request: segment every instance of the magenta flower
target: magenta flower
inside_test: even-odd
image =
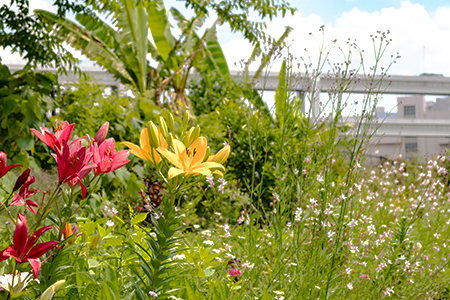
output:
[[[72,188],[79,183],[82,189],[83,199],[85,198],[86,194],[86,188],[82,182],[82,179],[86,177],[90,170],[97,166],[94,164],[89,165],[92,155],[82,144],[80,140],[77,140],[74,144],[70,150],[67,143],[63,143],[61,147],[56,150],[56,154],[51,155],[56,159],[58,166],[59,180],[59,184],[68,183]]]
[[[236,276],[241,275],[241,273],[238,269],[234,268],[229,268],[231,269],[228,269],[229,274],[232,276]]]
[[[74,128],[74,124],[70,124],[65,120],[61,125],[55,126],[54,130],[54,134],[47,130],[46,128],[40,127],[40,132],[34,129],[30,130],[45,144],[50,147],[54,150],[64,144],[67,144],[71,137]]]
[[[18,164],[14,164],[7,166],[7,156],[4,152],[0,152],[0,178],[1,178],[5,175],[12,169],[16,167],[22,167],[22,165]]]
[[[122,150],[115,153],[115,142],[113,138],[109,138],[99,145],[94,141],[93,150],[93,163],[97,165],[94,169],[94,174],[96,175],[108,173],[114,171],[128,163],[130,160],[125,159],[129,156],[129,150]]]
[[[56,247],[60,243],[56,241],[50,241],[37,244],[36,243],[42,234],[52,228],[52,226],[46,226],[39,229],[28,238],[28,229],[27,220],[25,216],[19,213],[16,227],[13,238],[13,243],[5,249],[0,252],[0,262],[5,260],[12,256],[19,264],[28,262],[31,266],[34,274],[34,280],[38,277],[41,267],[40,257],[50,250]]]
[[[94,138],[94,141],[100,146],[105,140],[108,132],[109,126],[109,122],[105,122],[101,127],[96,134]]]
[[[22,182],[25,178],[21,178],[23,174],[28,175],[27,179],[25,181],[20,188],[19,193],[15,194],[10,205],[13,206],[21,206],[26,204],[28,209],[34,214],[36,214],[34,207],[38,207],[38,206],[34,201],[28,200],[27,199],[40,191],[33,188],[31,189],[28,187],[35,182],[35,177],[33,176],[34,177],[29,176],[29,171],[27,173],[28,168],[18,179],[19,182],[19,178]],[[17,181],[15,185],[18,185]]]
[[[29,168],[26,169],[26,170],[22,172],[22,173],[17,179],[14,187],[13,190],[14,191],[18,190],[24,183],[28,180],[31,169]]]

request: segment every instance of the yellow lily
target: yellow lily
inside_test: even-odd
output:
[[[227,159],[230,153],[230,147],[228,144],[224,147],[214,155],[209,156],[207,160],[209,162],[215,162],[223,165]],[[215,170],[213,173],[223,177],[223,173],[220,171],[219,170]]]
[[[208,161],[212,162],[216,162],[223,165],[228,157],[230,153],[230,147],[228,144],[224,147],[214,155],[209,156],[207,160]]]
[[[203,162],[206,154],[207,146],[207,142],[205,137],[198,137],[187,149],[182,142],[176,139],[173,140],[173,145],[175,153],[171,152],[161,146],[157,149],[159,153],[168,159],[175,167],[171,167],[168,172],[169,180],[181,174],[194,174],[192,175],[201,174],[208,176],[211,175],[211,169],[219,168],[224,169],[222,164],[215,162]]]
[[[122,142],[121,144],[129,148],[130,152],[142,159],[147,160],[155,164],[161,163],[161,158],[159,154],[156,149],[151,147],[148,136],[147,128],[141,129],[140,138],[140,147],[130,142]],[[158,129],[158,141],[161,148],[165,149],[168,145],[164,138]],[[152,161],[154,157],[155,161]]]

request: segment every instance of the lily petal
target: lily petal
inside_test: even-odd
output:
[[[44,242],[39,244],[32,248],[28,255],[25,256],[26,259],[33,259],[41,257],[43,255],[50,250],[57,246],[60,243],[57,241],[47,241],[49,242]]]
[[[191,168],[197,165],[203,161],[206,154],[207,145],[207,141],[206,138],[201,136],[196,139],[192,144],[192,145],[187,148],[193,152],[195,149],[195,155],[193,155],[191,162],[189,167],[186,168]]]
[[[168,178],[171,179],[177,176],[185,173],[184,171],[173,167],[171,167],[168,172]]]
[[[27,252],[24,252],[26,246],[28,235],[28,231],[27,220],[23,214],[19,213],[18,216],[16,228],[14,233],[13,240],[14,246],[19,257],[26,253]]]
[[[5,249],[1,251],[0,252],[0,262],[5,260],[9,258],[10,257],[12,257],[19,261],[20,261],[19,255],[18,255],[16,251],[12,245],[10,245]]]
[[[179,169],[184,169],[183,165],[179,157],[175,154],[162,147],[158,147],[157,150],[159,153],[165,157],[174,165]],[[175,145],[175,139],[173,142],[174,142]]]
[[[41,262],[39,258],[35,258],[33,259],[29,258],[25,261],[28,261],[30,264],[32,268],[34,276],[34,279],[36,279],[39,275],[42,263]]]
[[[150,157],[145,155],[143,149],[140,147],[130,142],[121,142],[121,144],[129,148],[131,153],[135,155],[144,160],[148,160],[152,161]]]

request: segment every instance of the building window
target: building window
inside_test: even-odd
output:
[[[404,107],[404,117],[415,118],[416,116],[416,106],[414,105],[407,105],[405,106]]]
[[[418,151],[418,146],[417,137],[405,137],[405,150],[408,157],[408,154],[411,155],[411,153],[417,153]]]

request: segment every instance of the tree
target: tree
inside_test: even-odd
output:
[[[113,15],[113,23],[117,30],[98,17],[88,13],[80,13],[76,15],[77,23],[58,15],[47,11],[39,10],[35,12],[50,35],[65,41],[102,66],[123,83],[133,86],[140,95],[147,99],[152,99],[157,105],[161,104],[160,96],[165,91],[169,90],[175,94],[175,100],[183,98],[189,72],[193,68],[210,67],[224,74],[230,73],[222,51],[216,39],[216,26],[217,22],[200,37],[197,33],[197,29],[203,24],[204,16],[196,16],[189,20],[183,17],[180,12],[173,8],[169,10],[177,21],[182,34],[177,38],[171,33],[168,18],[168,12],[160,1],[138,1],[122,0],[118,8],[114,8]],[[156,67],[151,65],[152,60],[157,63]]]
[[[11,47],[13,52],[19,52],[28,63],[35,66],[36,64],[49,65],[55,67],[62,67],[66,66],[71,67],[76,60],[71,53],[62,46],[60,39],[43,31],[42,24],[29,12],[29,0],[11,0],[9,5],[2,5],[0,8],[0,47],[4,48]],[[87,11],[85,6],[78,4],[76,0],[55,0],[54,3],[58,11],[58,16],[63,16],[68,12],[78,12]]]

